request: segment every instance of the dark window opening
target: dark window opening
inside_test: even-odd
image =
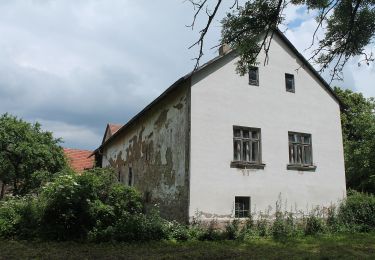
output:
[[[117,178],[118,176],[118,181],[121,182],[121,172],[122,171],[118,170],[118,174]]]
[[[235,197],[235,217],[238,218],[245,218],[250,216],[250,197]]]
[[[129,166],[128,181],[128,186],[132,186],[132,182],[133,176],[132,168],[130,167]]]
[[[151,201],[151,192],[147,191],[144,193],[144,199],[146,203],[150,203]]]
[[[295,93],[295,88],[294,75],[290,74],[285,74],[285,81],[286,87],[286,91]]]
[[[258,86],[259,84],[259,69],[256,67],[250,67],[249,70],[249,83],[250,85],[254,85]]]
[[[289,132],[288,134],[289,142],[289,165],[312,166],[313,164],[311,135],[302,133]]]

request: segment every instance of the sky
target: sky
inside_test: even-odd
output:
[[[192,23],[193,9],[190,3],[184,0],[0,0],[0,114],[7,112],[31,122],[40,122],[45,130],[52,131],[55,137],[62,137],[64,147],[88,149],[94,149],[99,147],[107,122],[124,124],[180,77],[194,69],[194,59],[198,53],[198,48],[187,49],[198,37],[199,30],[204,24],[206,17],[200,16],[194,30],[186,26]],[[316,24],[312,13],[308,13],[304,7],[291,7],[286,10],[286,25],[282,28],[288,38],[305,57],[309,58],[309,51],[303,51],[309,46]],[[375,65],[357,67],[358,59],[353,58],[344,69],[344,81],[331,84],[361,92],[367,97],[375,97]],[[231,2],[225,0],[206,38],[202,63],[218,55],[217,49],[212,49],[220,40],[220,21]],[[322,75],[329,81],[328,72]]]

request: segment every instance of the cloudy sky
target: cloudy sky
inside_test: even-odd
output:
[[[194,67],[193,58],[197,55],[198,49],[188,50],[188,46],[198,37],[198,30],[203,24],[205,16],[201,17],[195,31],[186,27],[192,20],[193,10],[191,4],[183,0],[0,0],[0,113],[8,112],[31,122],[39,121],[46,130],[53,131],[55,136],[63,138],[65,147],[93,149],[99,145],[107,122],[124,123],[150,102],[172,83]],[[287,16],[288,29],[285,34],[307,58],[309,53],[304,52],[311,40],[311,35],[316,25],[312,15],[307,13],[304,8],[288,8]],[[345,81],[332,84],[362,92],[368,97],[375,96],[375,65],[358,67],[354,58],[345,69]],[[220,34],[220,19],[224,14],[224,5],[207,38],[203,63],[217,55],[217,51],[208,48],[217,44]]]

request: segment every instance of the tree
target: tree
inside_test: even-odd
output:
[[[6,186],[11,186],[13,195],[23,195],[40,186],[42,181],[57,172],[63,169],[67,165],[63,151],[59,144],[62,140],[58,139],[54,139],[51,132],[42,131],[40,123],[31,124],[9,114],[5,114],[0,117],[0,180],[2,183],[0,199],[3,197]]]
[[[263,50],[266,55],[264,63],[268,63],[268,53],[274,33],[285,20],[285,9],[290,5],[306,6],[306,11],[312,11],[316,12],[317,27],[312,36],[312,42],[310,48],[314,47],[310,60],[320,66],[320,72],[332,66],[330,70],[331,80],[342,79],[342,71],[349,58],[360,55],[363,59],[358,64],[364,63],[368,65],[374,60],[374,55],[365,51],[366,46],[374,43],[375,35],[375,0],[250,0],[246,0],[243,6],[239,6],[239,0],[233,0],[233,5],[222,22],[222,35],[220,45],[227,44],[239,53],[240,59],[237,65],[237,71],[242,75],[247,73],[249,65],[256,64],[257,55]],[[201,30],[199,39],[190,47],[199,46],[199,54],[197,58],[196,69],[203,54],[203,46],[205,37],[223,1],[219,0],[213,0],[213,7],[210,0],[189,0],[193,5],[195,12],[191,27],[194,28],[195,23],[200,14],[205,11],[208,17],[205,27]],[[324,38],[319,40],[316,36],[319,29],[323,30]],[[313,46],[317,40],[317,47]]]
[[[355,93],[349,90],[343,90],[336,87],[333,89],[345,106],[342,109],[341,117],[343,133],[345,160],[347,187],[353,189],[360,191],[370,192],[375,194],[375,98],[366,98],[360,93]]]

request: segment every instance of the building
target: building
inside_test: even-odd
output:
[[[294,47],[282,33],[276,32],[270,49],[268,65],[263,66],[263,55],[258,56],[261,66],[251,68],[248,76],[239,76],[235,71],[237,56],[233,50],[223,53],[195,71],[179,79],[155,100],[112,135],[95,151],[96,157],[103,167],[112,167],[116,169],[120,181],[139,190],[148,204],[158,204],[163,217],[187,222],[197,213],[204,218],[226,219],[245,216],[252,212],[274,210],[276,201],[281,198],[287,209],[307,211],[316,206],[328,206],[343,198],[346,193],[343,148],[340,118],[340,102],[330,87]]]
[[[91,156],[92,152],[93,151],[85,150],[67,148],[64,148],[64,153],[66,157],[71,168],[77,172],[80,172],[93,168],[95,163],[94,159],[95,158]]]

